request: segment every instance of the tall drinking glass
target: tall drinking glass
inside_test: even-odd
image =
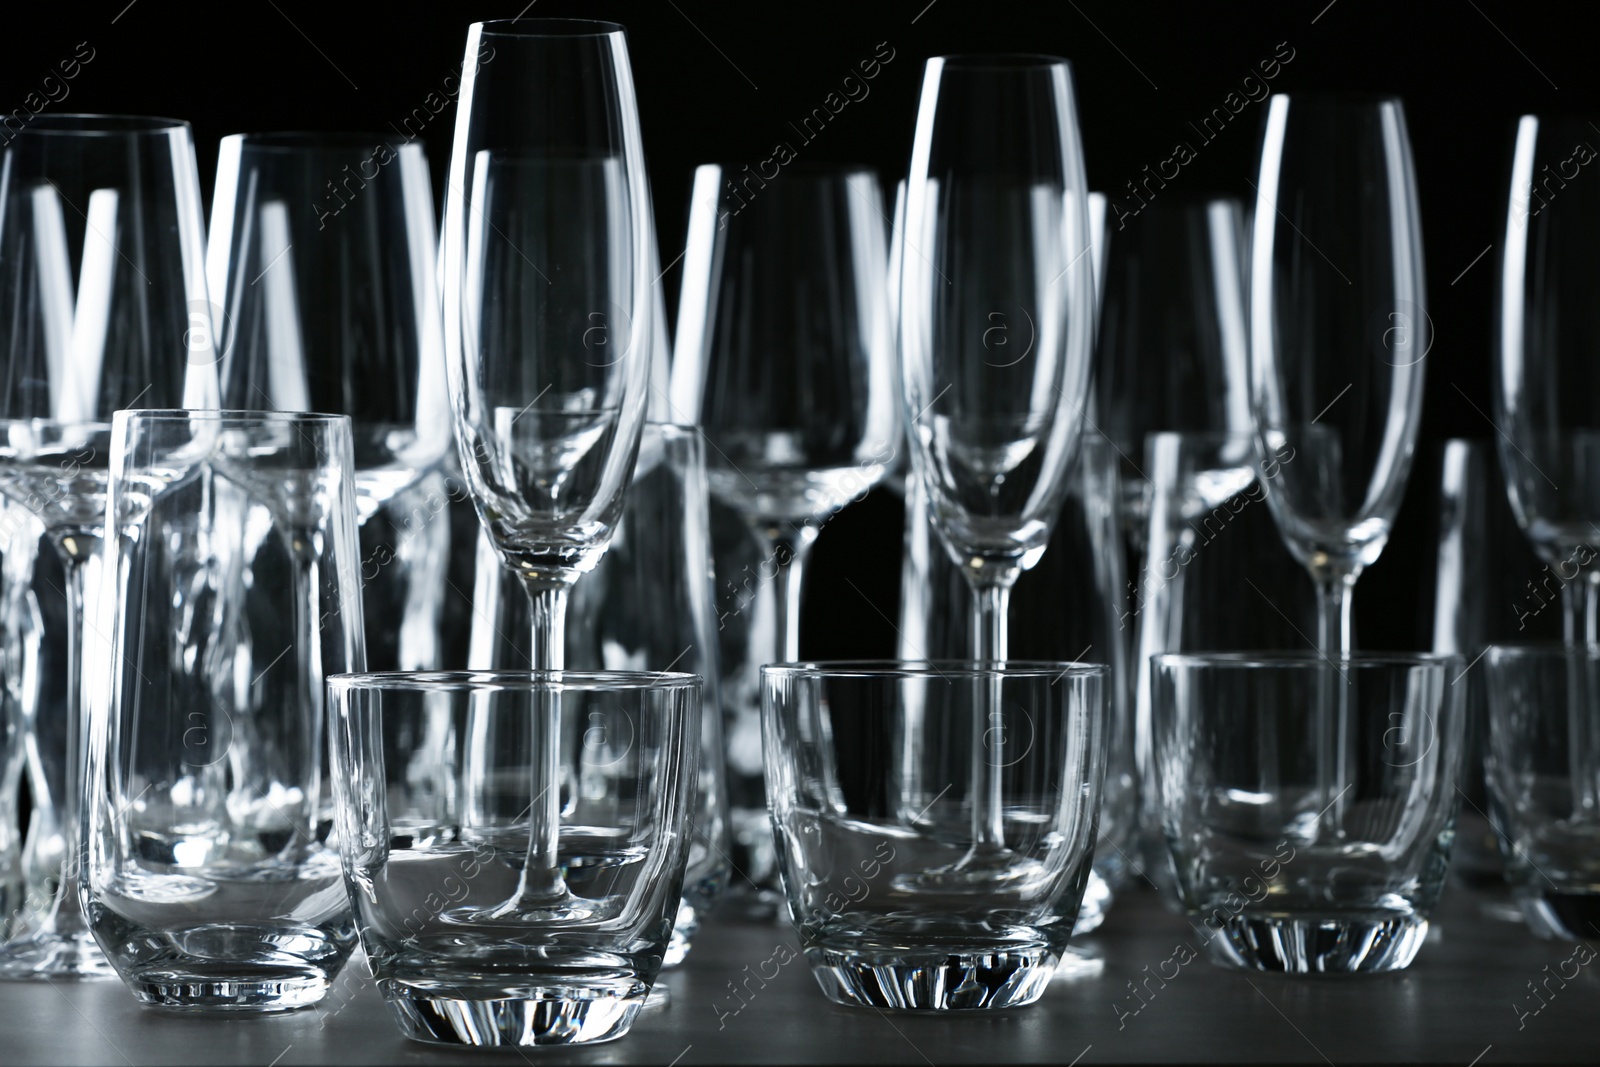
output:
[[[1268,103],[1263,126],[1250,277],[1251,404],[1262,461],[1293,451],[1296,458],[1266,483],[1268,504],[1291,551],[1309,571],[1318,591],[1317,647],[1328,665],[1316,714],[1323,730],[1321,789],[1333,806],[1322,817],[1330,834],[1339,826],[1336,797],[1352,776],[1351,725],[1336,661],[1351,654],[1350,597],[1357,578],[1382,552],[1404,493],[1421,418],[1426,354],[1430,343],[1417,189],[1403,105],[1396,97],[1355,97],[1276,93]]]
[[[625,31],[614,23],[567,20],[515,20],[474,24],[469,30],[445,212],[442,292],[449,387],[463,472],[482,522],[506,566],[518,573],[532,602],[535,667],[561,667],[568,590],[603,555],[619,517],[646,413],[652,323],[648,189]],[[527,863],[515,895],[502,905],[505,918],[569,918],[587,906],[567,892],[558,855],[559,797],[535,792]],[[560,744],[553,732],[539,741],[544,781],[555,780]],[[472,66],[486,47],[494,52],[494,63]],[[551,714],[534,720],[546,727],[560,719]]]
[[[364,667],[350,423],[346,416],[271,412],[137,410],[116,413],[113,424],[104,576],[94,676],[80,882],[91,928],[124,982],[141,1002],[177,1011],[283,1012],[321,1001],[356,945],[334,840],[323,675]]]
[[[1049,56],[933,57],[926,65],[909,173],[899,307],[903,406],[915,472],[941,540],[975,592],[973,659],[994,662],[1006,660],[1007,606],[1012,584],[1045,552],[1083,424],[1094,333],[1094,292],[1085,177],[1068,63]],[[1007,757],[1001,747],[974,742],[975,776],[972,852],[946,874],[955,884],[982,885],[1007,871],[999,781]],[[990,709],[999,716],[999,693],[990,693]]]
[[[75,837],[83,769],[82,684],[103,529],[112,411],[130,407],[215,407],[219,401],[211,308],[207,296],[199,185],[190,128],[181,121],[143,117],[41,114],[0,149],[0,291],[7,295],[0,363],[8,370],[0,389],[0,494],[37,514],[63,566],[67,639],[64,750],[44,757],[44,794],[34,799],[64,842]],[[27,917],[19,934],[0,948],[0,977],[33,978],[111,975],[85,926],[76,891],[75,848],[63,847],[62,873],[48,892],[51,901]]]
[[[1600,255],[1592,236],[1600,222],[1600,194],[1593,182],[1569,181],[1593,156],[1594,128],[1587,119],[1523,115],[1517,125],[1500,268],[1496,331],[1497,363],[1493,380],[1498,445],[1510,500],[1520,526],[1546,564],[1560,573],[1565,642],[1580,645],[1600,644],[1600,533],[1600,415],[1592,401],[1600,376],[1595,357],[1600,343],[1600,308],[1592,297]],[[1594,660],[1574,657],[1568,661],[1575,674],[1566,692],[1573,703],[1566,721],[1574,801],[1582,818],[1600,820],[1600,705],[1586,694],[1600,690],[1600,678],[1590,673]]]

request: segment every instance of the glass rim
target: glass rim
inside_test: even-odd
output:
[[[1404,99],[1397,93],[1377,91],[1315,89],[1271,92],[1268,97],[1283,97],[1292,105],[1297,102],[1324,108],[1345,108],[1352,109],[1374,107],[1387,104],[1404,105]]]
[[[1302,652],[1269,650],[1247,651],[1217,652],[1164,652],[1151,654],[1149,660],[1152,664],[1191,667],[1277,669],[1311,666],[1326,666],[1336,669],[1374,667],[1446,667],[1463,662],[1463,656],[1454,653],[1412,652],[1354,652],[1345,658],[1333,659],[1313,651]]]
[[[1543,641],[1539,640],[1491,642],[1484,644],[1484,654],[1490,658],[1509,656],[1520,658],[1561,656],[1565,657],[1579,655],[1589,657],[1600,657],[1600,644],[1573,644],[1552,639]]]
[[[144,409],[133,408],[114,411],[112,419],[113,424],[135,421],[148,422],[190,422],[201,420],[216,422],[273,422],[335,425],[353,422],[349,415],[334,413],[272,410],[204,408]]]
[[[347,129],[322,131],[299,129],[249,131],[227,134],[220,139],[218,147],[234,143],[245,148],[286,152],[309,149],[334,150],[365,148],[375,148],[382,145],[396,151],[412,146],[423,148],[420,142],[408,139],[395,144],[389,135],[376,130],[361,130]]]
[[[928,64],[939,63],[942,69],[955,69],[965,71],[1043,71],[1059,66],[1071,69],[1071,63],[1065,57],[1043,53],[1015,52],[997,52],[993,53],[955,53],[929,57]]]
[[[1078,661],[1021,660],[985,661],[969,659],[925,659],[921,660],[873,659],[841,660],[804,660],[792,662],[764,664],[759,668],[763,677],[952,678],[1016,677],[1020,678],[1107,677],[1111,671],[1108,664]]]
[[[481,35],[517,38],[599,38],[627,32],[624,25],[615,21],[574,18],[516,18],[480,21],[472,25]]]
[[[533,690],[552,688],[594,691],[698,688],[704,683],[701,675],[683,672],[663,671],[618,671],[570,670],[562,668],[545,670],[469,670],[344,672],[326,675],[325,682],[330,691],[463,692]]]
[[[61,112],[35,114],[23,128],[12,135],[12,140],[33,134],[51,136],[102,136],[107,137],[169,134],[179,130],[188,132],[192,129],[186,120],[161,116],[79,112]]]

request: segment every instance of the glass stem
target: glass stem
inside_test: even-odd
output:
[[[1318,612],[1317,649],[1322,665],[1316,703],[1316,722],[1319,816],[1319,836],[1326,840],[1335,840],[1340,836],[1347,792],[1353,784],[1350,765],[1351,733],[1349,692],[1343,664],[1352,650],[1351,595],[1356,575],[1350,571],[1335,570],[1315,574]]]
[[[1591,676],[1586,655],[1569,656],[1568,721],[1568,755],[1573,795],[1573,817],[1575,821],[1591,821],[1600,816],[1600,754],[1595,747],[1600,740],[1600,710],[1595,709],[1589,695],[1600,681]],[[1563,625],[1564,642],[1571,648],[1583,649],[1600,641],[1600,571],[1586,571],[1562,585]]]
[[[559,694],[546,690],[531,724],[533,787],[530,791],[530,843],[517,894],[518,898],[549,898],[563,895],[565,888],[560,868],[559,853],[561,803],[561,710]],[[570,583],[564,580],[524,579],[532,610],[532,651],[535,670],[560,670],[565,662],[565,623]]]
[[[55,541],[63,564],[67,614],[67,671],[63,791],[58,808],[59,826],[64,838],[61,875],[45,926],[61,939],[88,938],[88,928],[79,903],[78,884],[80,864],[80,820],[87,755],[87,717],[85,713],[83,680],[86,638],[94,625],[92,598],[88,595],[90,571],[96,570],[100,555],[101,538],[97,534],[76,530]]]
[[[761,523],[754,530],[768,553],[763,566],[772,565],[775,608],[775,631],[770,658],[761,662],[794,662],[800,660],[800,612],[803,575],[810,551],[819,533],[817,528],[808,524],[796,525],[785,523]]]
[[[974,853],[1002,852],[1005,848],[1002,776],[1006,758],[1001,685],[1001,679],[977,679],[973,716],[972,769],[973,781],[972,832]],[[973,635],[974,658],[985,663],[1003,663],[1007,657],[1007,615],[1011,590],[1017,575],[1013,572],[985,576],[973,581],[974,602]]]

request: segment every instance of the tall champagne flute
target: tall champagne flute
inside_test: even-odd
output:
[[[1402,103],[1394,97],[1352,97],[1294,93],[1273,95],[1264,116],[1250,273],[1251,403],[1260,460],[1279,462],[1279,475],[1264,482],[1270,507],[1288,549],[1309,570],[1318,594],[1317,648],[1327,667],[1320,697],[1319,795],[1307,799],[1309,822],[1335,838],[1351,786],[1352,726],[1339,662],[1352,653],[1350,594],[1362,570],[1380,556],[1402,499],[1420,423],[1426,353],[1430,343],[1417,189]]]
[[[562,667],[566,602],[571,585],[600,560],[620,515],[646,413],[652,325],[648,189],[625,31],[615,23],[539,19],[476,23],[469,30],[446,201],[442,285],[448,378],[461,466],[480,518],[504,564],[518,574],[532,602],[534,666],[542,671]],[[530,799],[527,856],[517,889],[493,917],[529,921],[571,918],[585,907],[565,886],[560,855],[560,796],[548,789]],[[558,781],[561,715],[553,689],[532,740],[543,781]]]
[[[1600,405],[1600,361],[1600,304],[1594,297],[1600,275],[1600,187],[1581,169],[1594,163],[1595,127],[1585,118],[1523,115],[1517,123],[1497,296],[1495,410],[1500,458],[1515,518],[1539,555],[1560,580],[1566,644],[1600,643]],[[1600,768],[1573,765],[1574,817],[1600,819]],[[1599,751],[1600,712],[1568,714],[1572,759]],[[1596,707],[1586,696],[1600,680],[1584,677],[1590,660],[1574,655],[1568,690],[1575,709]]]
[[[1069,65],[1052,56],[933,57],[926,65],[908,179],[899,309],[903,407],[915,471],[940,539],[974,590],[973,659],[1005,661],[1008,595],[1019,574],[1043,555],[1067,485],[1066,476],[1083,427],[1094,332],[1094,275],[1083,162]],[[942,881],[981,890],[1010,867],[1000,781],[1007,763],[996,692],[988,695],[992,723],[976,722],[971,746],[974,772],[972,849]]]
[[[882,480],[899,442],[887,293],[886,216],[876,174],[860,168],[792,163],[769,179],[711,164],[697,168],[692,194],[671,380],[673,417],[698,424],[707,439],[708,480],[713,493],[742,517],[761,551],[759,603],[772,606],[772,626],[750,624],[736,683],[723,686],[729,797],[736,849],[734,860],[758,886],[776,879],[762,766],[759,669],[765,663],[798,660],[801,587],[805,563],[824,521]]]
[[[206,285],[199,183],[190,128],[182,122],[142,116],[37,115],[0,149],[0,359],[0,493],[37,514],[62,563],[67,609],[67,676],[64,754],[44,769],[48,795],[35,801],[57,819],[64,841],[60,874],[48,903],[24,921],[22,932],[0,948],[0,978],[97,977],[112,974],[84,923],[78,896],[78,814],[85,754],[85,683],[103,678],[105,669],[84,654],[99,634],[95,599],[104,527],[112,412],[125,407],[217,407],[218,383]]]

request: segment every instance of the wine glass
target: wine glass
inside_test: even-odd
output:
[[[772,609],[772,626],[750,625],[739,684],[725,686],[729,797],[736,839],[750,851],[734,861],[760,884],[777,876],[768,858],[771,834],[761,762],[758,669],[763,663],[798,660],[801,587],[806,559],[824,521],[883,479],[898,446],[887,291],[886,217],[876,174],[860,168],[792,163],[771,181],[745,177],[714,163],[697,168],[693,185],[671,380],[673,416],[698,425],[706,437],[711,491],[743,519],[763,555],[754,572]]]
[[[96,598],[105,516],[112,412],[126,407],[217,407],[219,397],[212,320],[203,267],[203,233],[198,176],[190,128],[181,121],[149,117],[41,114],[9,137],[0,156],[0,291],[6,295],[0,362],[7,370],[0,391],[0,493],[37,514],[62,565],[67,616],[64,753],[42,759],[46,788],[34,802],[63,835],[61,869],[48,905],[23,923],[24,931],[0,948],[0,976],[14,978],[96,977],[113,975],[85,925],[77,893],[78,815],[84,760],[84,680],[95,671],[84,652],[98,631]]]
[[[1382,551],[1402,499],[1420,423],[1426,353],[1430,343],[1416,184],[1403,106],[1397,98],[1291,93],[1271,96],[1263,125],[1250,274],[1251,403],[1260,461],[1278,461],[1278,476],[1264,480],[1270,508],[1288,548],[1313,577],[1318,599],[1317,649],[1327,666],[1318,713],[1325,743],[1319,747],[1321,827],[1336,835],[1351,772],[1352,728],[1339,663],[1352,652],[1350,594],[1359,575]]]
[[[1048,55],[936,56],[926,64],[908,179],[899,307],[903,402],[915,473],[944,547],[974,590],[973,659],[1006,660],[1008,594],[1020,573],[1038,561],[1049,542],[1085,418],[1094,332],[1094,268],[1083,164],[1069,64]],[[1010,869],[1000,786],[1006,758],[997,692],[987,699],[996,723],[974,725],[973,845],[960,865],[933,878],[978,891]]]
[[[429,167],[419,143],[390,144],[382,133],[281,133],[232,135],[221,140],[207,260],[209,289],[224,312],[218,325],[223,405],[231,409],[309,411],[351,415],[355,446],[357,515],[362,524],[363,602],[376,644],[374,670],[431,665],[405,636],[435,630],[439,591],[416,587],[431,582],[442,587],[443,525],[431,530],[433,515],[410,492],[452,449],[435,269],[437,245]],[[387,509],[386,522],[369,521]]]
[[[1122,224],[1108,250],[1098,331],[1095,386],[1097,428],[1109,438],[1123,460],[1121,515],[1134,562],[1139,560],[1148,516],[1149,476],[1140,466],[1148,433],[1169,432],[1247,434],[1250,430],[1247,324],[1244,311],[1246,226],[1242,203],[1232,198],[1176,193],[1151,203]]]
[[[1600,307],[1594,298],[1600,251],[1593,237],[1600,225],[1600,192],[1578,170],[1593,161],[1594,126],[1584,118],[1523,115],[1517,123],[1497,298],[1495,404],[1499,454],[1515,519],[1560,584],[1565,643],[1593,645],[1600,641],[1600,554],[1596,551],[1600,512],[1600,416],[1593,403],[1600,380]],[[1599,751],[1600,723],[1592,713],[1576,713],[1587,693],[1600,679],[1572,678],[1568,688],[1575,710],[1567,716],[1572,757]],[[1600,818],[1600,767],[1572,768],[1574,810],[1585,818]],[[1575,671],[1586,671],[1589,660],[1577,655],[1568,659]]]
[[[562,667],[568,589],[603,555],[618,520],[646,415],[652,325],[648,188],[625,32],[617,23],[535,19],[476,23],[469,31],[446,202],[442,285],[448,378],[461,466],[481,522],[505,565],[518,574],[533,606],[534,667],[543,670]],[[561,871],[559,796],[546,789],[530,801],[528,857],[516,892],[493,917],[537,922],[571,919],[585,906],[567,890]],[[540,779],[555,782],[560,768],[560,709],[553,688],[533,736]],[[486,48],[494,61],[476,62]]]

